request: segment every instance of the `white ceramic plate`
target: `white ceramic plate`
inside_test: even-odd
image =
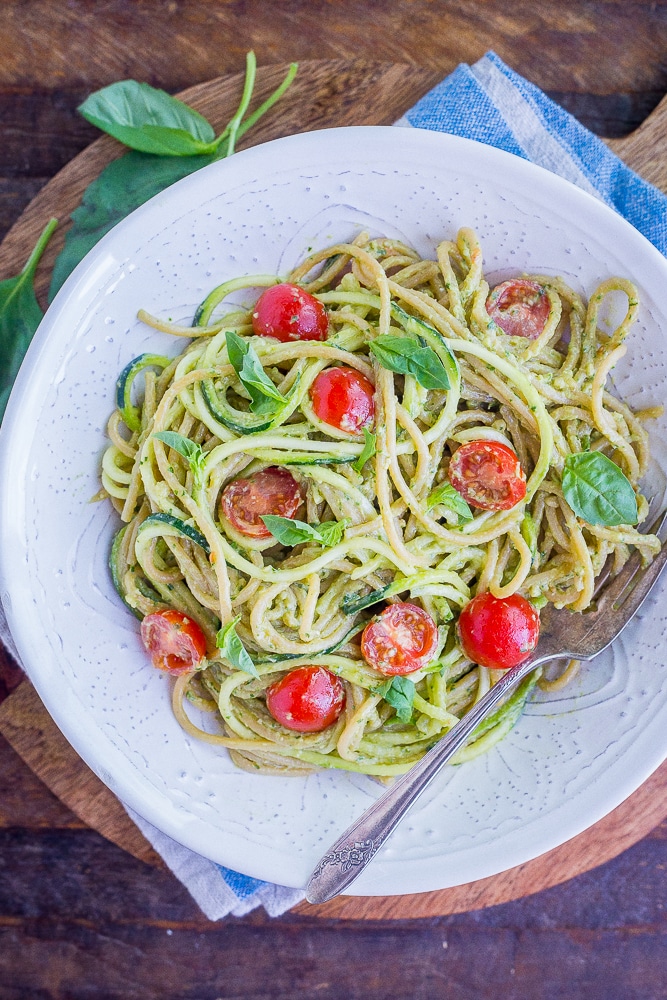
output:
[[[12,394],[1,436],[1,594],[24,665],[49,711],[77,752],[123,801],[176,840],[213,860],[250,875],[291,886],[303,885],[322,852],[382,790],[373,780],[340,772],[284,779],[238,772],[223,753],[185,736],[171,715],[168,678],[152,669],[140,645],[136,621],[114,595],[106,559],[117,518],[107,504],[92,504],[117,373],[140,352],[177,353],[183,343],[148,329],[135,320],[139,307],[186,323],[207,291],[224,279],[247,273],[286,272],[311,249],[354,236],[361,229],[403,238],[425,256],[463,225],[474,227],[482,238],[486,273],[496,280],[525,270],[561,274],[584,294],[610,274],[630,276],[640,287],[642,307],[626,358],[614,373],[615,388],[634,406],[662,403],[667,369],[667,263],[643,237],[605,206],[562,180],[513,156],[466,140],[425,131],[389,128],[335,129],[281,139],[204,169],[151,200],[102,240],[66,283],[35,337]],[[667,637],[667,612],[656,596],[611,652],[600,657],[563,694],[535,699],[511,735],[487,756],[442,774],[404,821],[387,846],[352,889],[359,894],[396,894],[436,889],[491,876],[552,849],[596,822],[637,788],[667,755],[667,672],[661,650]],[[667,456],[664,418],[653,426],[654,474],[650,492],[663,494]]]

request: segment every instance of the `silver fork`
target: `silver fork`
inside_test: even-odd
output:
[[[548,607],[541,613],[540,638],[533,655],[518,666],[507,671],[498,683],[416,764],[393,784],[329,849],[316,866],[306,886],[306,898],[313,903],[325,902],[342,892],[361,874],[411,806],[447,762],[468,740],[478,725],[509,692],[536,667],[549,660],[564,658],[589,660],[607,648],[629,623],[655,584],[667,560],[667,543],[648,567],[642,568],[640,553],[635,550],[622,569],[598,595],[594,610],[580,614]],[[659,533],[667,517],[666,509],[652,527],[651,533]]]

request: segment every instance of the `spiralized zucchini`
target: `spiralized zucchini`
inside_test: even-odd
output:
[[[604,388],[608,373],[625,351],[624,340],[637,309],[637,289],[624,279],[610,279],[594,291],[588,304],[559,278],[533,276],[548,292],[550,313],[542,334],[535,340],[508,336],[489,318],[481,249],[473,231],[462,228],[455,241],[440,243],[434,260],[425,260],[396,240],[360,237],[313,254],[286,278],[320,298],[329,313],[330,333],[327,342],[251,338],[264,370],[289,404],[263,422],[249,408],[249,396],[228,359],[225,331],[251,336],[251,312],[224,304],[229,293],[280,281],[267,275],[231,280],[212,292],[198,310],[193,327],[176,326],[141,312],[140,317],[156,329],[192,339],[175,359],[148,355],[131,363],[119,382],[119,407],[110,418],[101,484],[124,524],[113,545],[112,568],[119,593],[138,617],[171,606],[195,619],[207,635],[208,655],[203,668],[175,680],[173,705],[186,732],[227,749],[241,768],[296,775],[321,767],[334,767],[389,778],[405,771],[494,684],[496,673],[468,662],[458,644],[454,625],[461,608],[479,591],[505,597],[517,592],[537,603],[583,611],[591,601],[595,577],[611,553],[618,569],[636,545],[648,559],[660,542],[630,526],[592,526],[577,518],[563,496],[560,477],[566,457],[590,448],[614,459],[635,488],[649,461],[647,435],[639,417]],[[286,466],[303,488],[307,522],[344,521],[341,541],[328,548],[313,539],[292,547],[242,535],[220,520],[219,497],[227,482],[270,466]],[[385,678],[363,661],[359,645],[361,627],[381,606],[363,601],[374,593],[422,605],[440,627],[437,659],[409,677],[415,686],[412,718],[403,722],[379,690]],[[428,506],[429,496],[446,480],[450,458],[462,442],[495,439],[513,448],[528,476],[526,499],[509,510],[479,511],[462,524],[445,505]],[[268,713],[263,695],[268,685],[299,664],[323,665],[344,681],[347,705],[337,723],[320,733],[303,734],[284,729]],[[341,432],[316,418],[308,391],[320,371],[339,364],[358,370],[374,384],[376,452],[359,471],[355,466],[367,442],[362,434]],[[432,390],[380,366],[368,345],[379,335],[405,336],[407,328],[439,356],[449,375],[450,389]],[[513,727],[535,682],[534,675],[478,730],[459,762],[487,749]],[[217,629],[240,615],[236,631],[257,666],[258,678],[233,667],[216,647]],[[601,300],[615,290],[628,296],[627,315],[610,336],[597,327]],[[197,476],[186,458],[154,436],[159,431],[174,431],[202,447],[203,459]],[[188,716],[188,704],[218,714],[218,732],[203,731]],[[132,380],[140,373],[145,385],[139,399],[131,404]],[[639,521],[646,517],[647,501],[638,493]]]

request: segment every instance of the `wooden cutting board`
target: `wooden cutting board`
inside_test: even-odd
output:
[[[320,906],[301,904],[295,910],[313,916],[348,918],[397,919],[443,915],[499,904],[556,885],[611,859],[647,835],[667,814],[667,762],[627,801],[592,828],[548,854],[499,875],[460,887],[416,895],[387,897],[342,897]],[[414,66],[343,61],[314,61],[302,63],[294,84],[278,105],[258,125],[241,146],[253,145],[281,136],[314,129],[346,125],[391,124],[439,79],[436,72]],[[156,866],[163,863],[127,816],[121,804],[77,756],[52,721],[29,682],[25,679],[0,708],[0,731],[37,776],[84,822],[135,856]],[[46,221],[54,214],[62,223],[43,260],[36,280],[43,305],[53,262],[62,245],[67,220],[88,185],[108,163],[124,151],[109,137],[103,137],[74,159],[35,198],[0,245],[0,278],[12,275],[21,269]],[[614,151],[643,176],[667,192],[667,97],[632,136],[609,142]],[[203,113],[219,129],[234,112],[241,92],[242,76],[223,77],[189,89],[179,96]],[[287,66],[259,69],[256,90],[257,103],[266,97],[284,76]]]

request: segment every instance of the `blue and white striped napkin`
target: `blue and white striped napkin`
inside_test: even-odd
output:
[[[563,177],[605,202],[643,233],[663,254],[667,255],[667,197],[624,165],[604,144],[534,86],[506,66],[494,53],[489,53],[471,67],[463,64],[418,102],[396,125],[451,133],[497,147],[538,164]],[[273,885],[229,870],[198,856],[161,833],[140,817],[128,810],[132,819],[209,919],[216,920],[229,914],[240,916],[262,904],[270,916],[278,916],[304,898],[302,891]],[[16,653],[0,607],[0,638]]]

